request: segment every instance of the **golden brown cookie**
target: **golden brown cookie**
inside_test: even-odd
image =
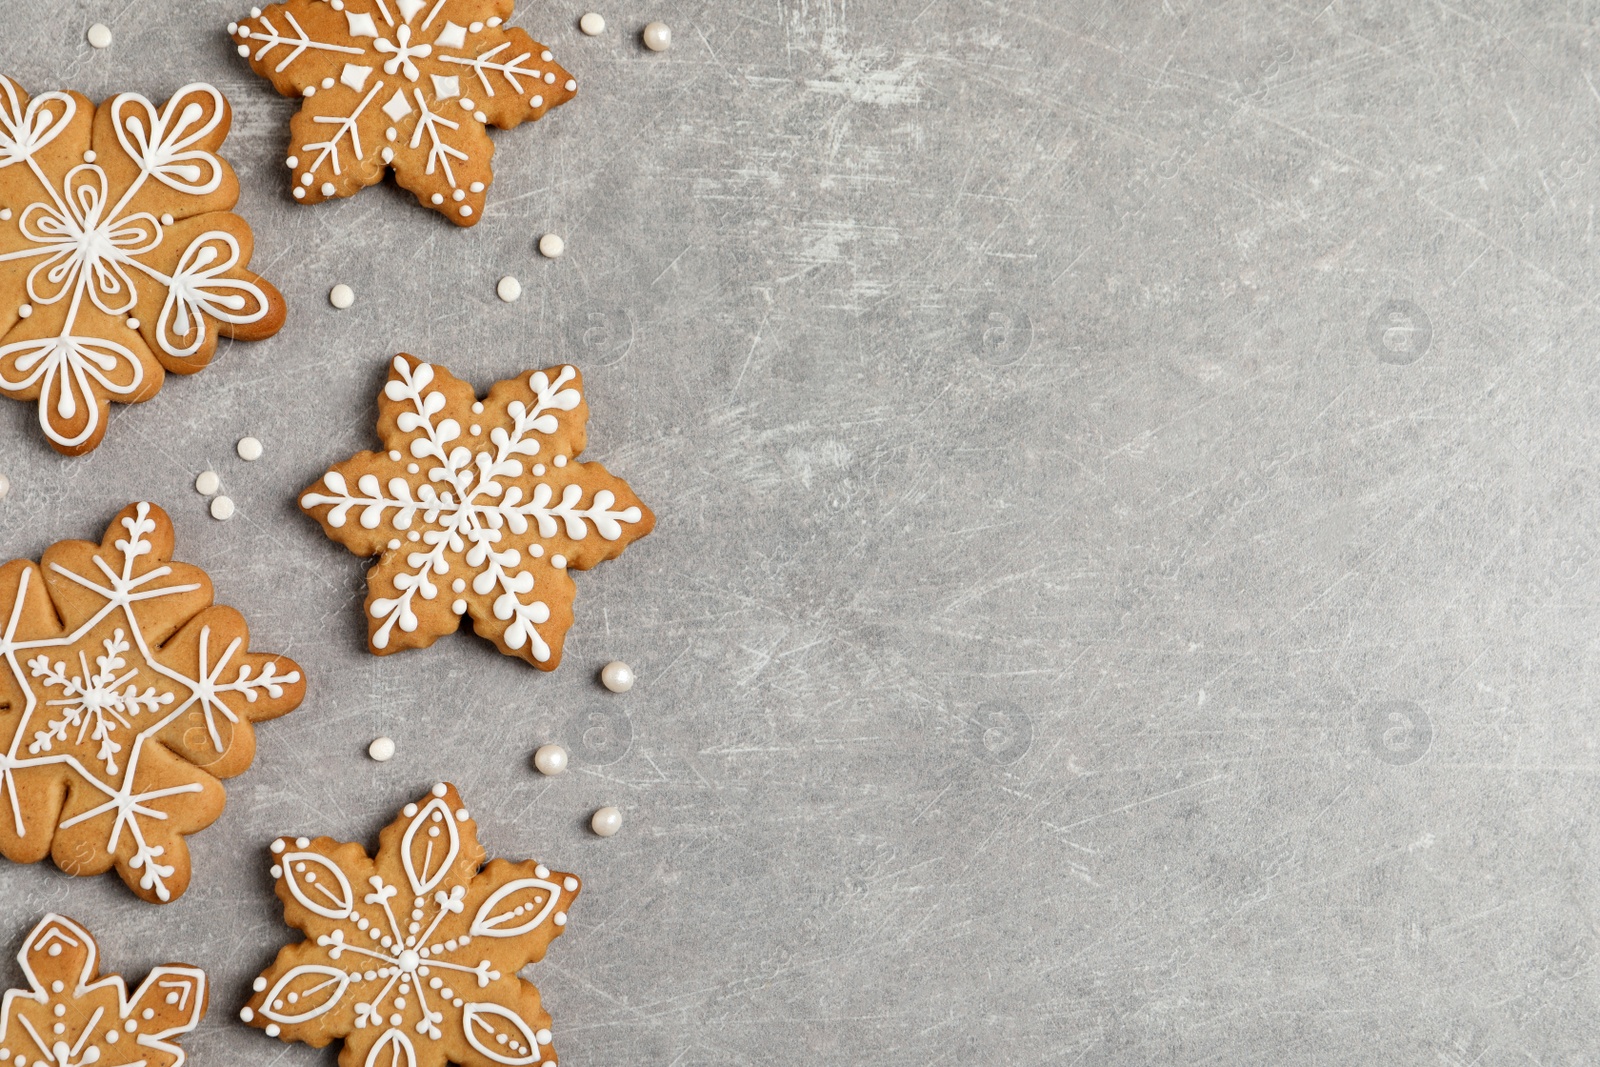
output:
[[[274,840],[272,872],[287,924],[304,933],[306,939],[286,946],[254,983],[254,994],[239,1016],[272,1036],[320,1047],[341,1039],[340,1067],[442,1067],[447,1061],[471,1067],[521,1067],[556,1063],[547,1016],[535,987],[516,975],[523,966],[542,959],[551,941],[562,932],[581,884],[576,877],[532,862],[485,861],[475,826],[454,786],[439,783],[380,832],[378,853],[370,859],[361,846],[323,837]]]
[[[305,690],[299,668],[285,657],[249,652],[249,633],[243,617],[232,608],[213,605],[210,578],[197,567],[171,561],[175,532],[165,512],[149,503],[126,507],[109,525],[102,542],[62,541],[47,549],[39,563],[14,560],[0,569],[0,855],[28,864],[49,856],[69,875],[96,875],[113,867],[134,892],[149,902],[167,902],[183,894],[191,876],[185,837],[206,827],[222,813],[225,796],[220,780],[247,769],[256,751],[252,722],[281,716],[298,706]]]
[[[501,651],[548,671],[558,666],[576,591],[569,573],[613,558],[653,529],[654,517],[625,483],[597,463],[575,462],[585,445],[586,406],[580,374],[570,365],[526,373],[494,385],[484,399],[443,368],[403,354],[396,357],[379,401],[378,433],[386,451],[360,453],[335,467],[301,495],[301,508],[321,523],[327,535],[359,555],[380,557],[368,574],[367,618],[370,650],[379,655],[426,646],[457,629],[462,614],[470,616],[476,633],[493,641]]]
[[[0,1062],[15,1067],[180,1067],[186,1056],[173,1040],[194,1030],[206,1012],[209,984],[199,968],[178,963],[155,967],[130,997],[123,979],[117,975],[100,976],[96,941],[78,922],[50,913],[32,930],[17,957],[28,988],[7,990],[0,1011]]]
[[[260,10],[228,27],[241,55],[282,94],[305,100],[292,123],[288,165],[293,175],[292,196],[306,204],[350,195],[381,180],[387,167],[420,202],[464,227],[479,222],[492,175],[488,123],[505,130],[538,118],[575,95],[576,83],[546,48],[520,29],[503,25],[514,9],[511,0],[290,0]]]
[[[233,169],[217,154],[230,126],[230,109],[223,95],[208,84],[187,85],[159,109],[135,92],[113,96],[96,109],[86,96],[54,91],[31,98],[12,81],[0,75],[0,395],[38,402],[40,425],[53,448],[71,456],[94,450],[105,433],[108,404],[147,401],[161,389],[165,372],[192,374],[209,364],[220,336],[258,341],[279,331],[285,318],[284,300],[274,287],[247,269],[253,247],[251,229],[232,209],[239,196]]]

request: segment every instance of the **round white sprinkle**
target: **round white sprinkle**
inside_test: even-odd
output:
[[[614,693],[624,693],[630,691],[635,681],[634,673],[629,665],[620,661],[613,661],[606,664],[601,671],[601,680],[606,689]]]
[[[368,754],[373,761],[384,762],[389,760],[395,755],[396,747],[395,742],[387,736],[380,736],[371,742],[368,749]]]
[[[86,35],[88,43],[96,49],[103,49],[110,46],[113,38],[111,30],[104,24],[96,23],[89,28]]]
[[[534,763],[537,770],[542,774],[549,776],[559,775],[566,769],[568,762],[568,753],[562,746],[554,744],[546,744],[537,749],[534,756]]]
[[[260,459],[263,454],[263,445],[259,440],[251,436],[246,436],[237,443],[237,451],[240,458],[248,462],[253,462]]]
[[[658,21],[650,23],[643,29],[643,42],[648,49],[658,52],[667,50],[671,44],[671,30],[666,24]]]
[[[9,494],[10,488],[10,483],[8,477],[0,473],[0,500],[2,500]]]
[[[591,828],[596,835],[603,837],[609,837],[615,835],[621,827],[622,821],[622,816],[619,810],[613,806],[605,806],[596,811],[591,820]]]
[[[210,510],[212,517],[219,521],[226,521],[232,518],[235,513],[235,504],[228,496],[222,495],[214,498],[211,503]]]
[[[329,297],[330,304],[336,309],[344,310],[349,308],[354,304],[355,294],[349,285],[341,283],[336,285],[330,290]]]
[[[220,476],[212,470],[206,470],[197,477],[195,484],[196,492],[206,496],[210,496],[218,492],[220,488]]]
[[[241,1020],[247,1023],[253,1019],[254,1013],[250,1007],[246,1006],[240,1009],[239,1016]]]
[[[564,241],[558,234],[548,233],[539,238],[538,249],[542,255],[548,258],[557,258],[564,254]]]
[[[593,12],[584,14],[581,18],[579,25],[581,32],[589,36],[597,36],[605,31],[605,20],[600,14]]]
[[[336,191],[335,186],[330,182],[324,182],[320,188],[321,193],[325,197],[332,197]]]
[[[498,282],[496,291],[499,298],[503,301],[508,303],[516,301],[522,295],[522,288],[518,279],[513,276],[505,276]]]

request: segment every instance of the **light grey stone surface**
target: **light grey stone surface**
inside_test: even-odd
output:
[[[482,225],[458,232],[391,185],[312,210],[291,203],[282,159],[293,106],[248,73],[221,31],[241,7],[207,0],[0,1],[0,67],[30,87],[164,94],[197,77],[227,91],[257,266],[288,295],[292,318],[275,340],[226,348],[211,369],[117,415],[91,459],[63,460],[44,447],[28,406],[0,401],[0,548],[30,558],[58,537],[91,537],[130,498],[155,499],[175,516],[181,557],[209,568],[262,647],[297,656],[313,682],[303,709],[260,730],[261,751],[214,828],[192,839],[196,874],[187,897],[157,910],[109,879],[68,879],[47,866],[0,869],[6,945],[44,908],[62,908],[98,929],[108,962],[132,974],[171,957],[205,965],[217,983],[211,1016],[188,1044],[196,1063],[331,1064],[332,1053],[283,1047],[233,1020],[251,977],[285,939],[263,848],[279,832],[372,837],[395,808],[440,777],[464,787],[493,854],[540,857],[587,879],[567,934],[534,969],[566,1064],[1592,1064],[1596,1062],[1597,468],[1597,4],[1581,0],[1052,3],[915,0],[604,4],[605,35],[579,35],[580,6],[522,3],[516,16],[578,76],[581,95],[545,121],[496,138],[497,178]],[[576,621],[561,670],[539,674],[469,635],[381,661],[363,650],[363,565],[297,514],[294,496],[329,463],[373,442],[374,393],[395,350],[436,358],[478,385],[560,359],[583,368],[594,410],[588,454],[624,476],[660,514],[658,533],[581,579]],[[211,464],[240,513],[217,524],[191,485]],[[545,740],[573,750],[567,776],[542,780],[528,761]],[[612,657],[638,670],[633,693],[607,694],[595,674]],[[647,54],[636,34],[656,17],[673,26],[672,51]],[[627,819],[610,841],[585,830],[602,803]],[[337,281],[355,287],[355,307],[335,313],[325,295]],[[390,764],[364,756],[379,733],[399,744]],[[233,455],[246,432],[267,448],[255,465]],[[567,240],[559,262],[533,248],[547,230]],[[96,20],[116,33],[103,53],[83,43]],[[495,299],[503,274],[523,281],[519,303]]]

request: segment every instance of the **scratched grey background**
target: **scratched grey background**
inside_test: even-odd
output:
[[[279,832],[371,837],[399,806],[440,777],[462,785],[492,851],[581,872],[587,891],[536,979],[565,1064],[1597,1064],[1598,539],[1600,2],[927,0],[596,3],[611,27],[592,41],[575,30],[584,7],[523,2],[516,17],[576,72],[581,95],[546,121],[497,137],[497,178],[483,224],[458,232],[391,185],[318,209],[293,205],[282,160],[292,105],[247,73],[221,30],[245,5],[205,0],[0,0],[0,67],[30,87],[165,95],[191,77],[215,81],[236,106],[231,142],[262,269],[290,299],[289,327],[116,416],[93,458],[66,461],[45,449],[27,406],[0,401],[0,545],[8,559],[98,531],[124,502],[148,496],[176,516],[181,556],[213,570],[220,598],[246,611],[258,646],[295,655],[313,679],[303,710],[261,730],[261,752],[216,827],[194,838],[194,887],[163,910],[139,903],[114,879],[70,880],[47,866],[0,869],[6,952],[48,906],[90,922],[111,962],[131,975],[170,957],[204,965],[217,983],[210,1017],[188,1044],[197,1064],[331,1064],[332,1053],[279,1045],[233,1020],[250,978],[285,939],[263,848]],[[581,581],[576,623],[560,671],[539,674],[469,635],[381,661],[363,651],[363,565],[296,513],[294,495],[330,462],[367,445],[386,356],[400,349],[439,360],[482,387],[527,367],[574,359],[588,376],[592,449],[658,510],[659,532]],[[191,482],[213,464],[240,511],[214,523]],[[600,690],[594,672],[611,657],[633,663],[641,682],[622,698]],[[573,771],[546,781],[527,762],[545,740],[573,750]],[[614,840],[587,834],[587,814],[609,802],[626,813]],[[650,17],[672,24],[672,51],[645,53],[636,34]],[[533,244],[547,230],[566,237],[565,259],[540,261]],[[378,733],[399,743],[386,766],[363,755]],[[267,447],[253,466],[232,454],[246,432]],[[117,35],[104,53],[82,42],[94,20]],[[519,304],[494,298],[502,274],[524,281]],[[337,281],[359,294],[343,314],[325,300]]]

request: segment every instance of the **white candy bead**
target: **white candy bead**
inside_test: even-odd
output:
[[[601,679],[603,686],[614,693],[626,693],[633,687],[635,680],[634,673],[629,665],[620,661],[612,661],[604,666],[601,672]]]
[[[96,23],[89,28],[86,35],[88,43],[96,49],[103,49],[109,47],[112,42],[112,31],[104,24]]]
[[[512,276],[505,276],[498,282],[496,291],[499,298],[504,302],[515,302],[522,295],[522,288],[518,279]]]
[[[602,15],[594,12],[588,12],[581,17],[579,25],[581,32],[589,36],[596,36],[604,32],[606,23]]]
[[[385,762],[389,760],[395,755],[396,749],[395,741],[386,736],[380,736],[371,742],[368,749],[368,753],[371,759],[378,762]]]
[[[619,810],[613,806],[605,806],[596,811],[591,820],[591,828],[596,835],[603,837],[609,837],[615,835],[621,827],[622,821],[622,816]]]
[[[542,236],[538,243],[538,248],[541,254],[548,258],[559,258],[564,252],[564,240],[558,235],[551,233]]]
[[[355,294],[349,285],[341,283],[336,285],[330,290],[329,299],[331,306],[342,311],[349,308],[354,304]]]
[[[263,445],[259,440],[251,436],[246,436],[237,443],[237,451],[240,458],[248,462],[253,462],[260,459],[263,454]]]
[[[209,496],[217,493],[220,488],[220,477],[215,471],[206,470],[196,478],[195,487],[196,491],[202,495]]]
[[[3,500],[8,494],[10,490],[10,483],[8,477],[0,473],[0,500]]]
[[[657,21],[648,24],[643,31],[643,42],[647,48],[653,51],[660,52],[667,50],[671,44],[671,29],[664,23]]]
[[[211,502],[210,511],[213,518],[219,521],[226,521],[232,518],[235,513],[235,503],[227,496],[216,496]]]
[[[546,744],[536,750],[534,758],[535,767],[541,773],[547,776],[554,776],[563,773],[568,764],[568,753],[562,746],[554,744]]]

